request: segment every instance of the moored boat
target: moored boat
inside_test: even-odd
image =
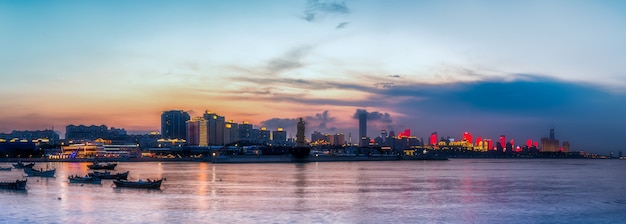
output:
[[[89,175],[87,176],[96,177],[102,179],[127,179],[129,172],[129,171],[124,172],[120,173],[113,174],[108,171],[101,172],[99,171],[95,171],[87,174]]]
[[[17,180],[13,182],[10,182],[0,181],[0,189],[17,190],[26,190],[26,186],[27,180]]]
[[[12,167],[0,167],[0,171],[11,171],[12,169]]]
[[[17,161],[19,162],[12,164],[14,168],[21,169],[28,168],[32,168],[35,164],[36,163],[31,163],[25,164],[21,161]]]
[[[97,177],[87,176],[77,176],[73,175],[68,177],[69,183],[80,183],[97,184],[101,184],[101,179]]]
[[[88,166],[89,169],[96,170],[104,169],[105,170],[111,170],[115,169],[115,167],[119,164],[115,163],[108,163],[102,164],[96,161],[94,161],[93,164],[89,165]]]
[[[147,179],[147,180],[130,181],[126,180],[113,180],[113,182],[117,188],[131,188],[152,189],[160,189],[161,184],[163,180],[164,179],[154,180]]]
[[[32,176],[49,177],[54,177],[56,170],[57,169],[52,169],[48,170],[38,169],[40,170],[29,168],[25,168],[24,171],[28,176]]]

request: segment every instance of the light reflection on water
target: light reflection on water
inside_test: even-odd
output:
[[[458,159],[447,161],[340,162],[281,164],[223,164],[172,162],[150,162],[120,163],[114,172],[130,171],[130,179],[166,178],[161,190],[125,189],[113,188],[111,180],[103,180],[101,185],[83,184],[68,184],[67,175],[84,175],[88,173],[87,163],[39,163],[36,168],[57,168],[57,178],[29,177],[27,192],[0,191],[0,223],[12,222],[61,223],[108,223],[119,222],[142,223],[195,223],[199,222],[220,223],[242,222],[247,223],[283,223],[287,222],[308,223],[506,223],[621,222],[626,219],[626,181],[623,177],[626,161],[612,160],[539,160]],[[14,180],[22,177],[22,170],[0,173],[0,180]]]

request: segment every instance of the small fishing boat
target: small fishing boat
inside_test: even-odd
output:
[[[89,169],[96,170],[111,170],[115,169],[115,167],[119,164],[115,163],[108,163],[102,164],[97,161],[94,161],[93,164],[89,165],[88,166]]]
[[[99,171],[95,171],[87,174],[89,175],[87,176],[96,177],[102,179],[127,179],[129,172],[129,171],[118,173],[113,174],[108,171],[101,172]]]
[[[68,176],[69,183],[79,183],[96,184],[101,184],[101,179],[97,177],[87,176],[83,176],[71,175],[73,176]]]
[[[12,169],[12,167],[0,167],[0,171],[11,171]]]
[[[132,188],[153,189],[160,189],[161,184],[163,180],[164,179],[154,180],[147,179],[147,180],[130,181],[126,180],[113,180],[113,182],[117,188]]]
[[[25,164],[21,161],[17,161],[19,162],[12,164],[14,168],[21,169],[28,168],[32,168],[35,164],[36,163],[31,163]]]
[[[0,184],[0,189],[15,190],[26,190],[26,186],[27,180],[17,180],[13,182],[7,182],[1,181]]]
[[[52,169],[48,170],[38,169],[40,170],[29,168],[25,168],[24,171],[28,176],[32,176],[49,177],[54,177],[56,170],[57,169]]]

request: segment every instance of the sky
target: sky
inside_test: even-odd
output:
[[[524,1],[385,1],[381,0],[351,1],[306,0],[300,1],[147,1],[21,1],[0,1],[0,131],[55,129],[62,134],[68,124],[105,125],[138,134],[160,130],[160,114],[167,110],[186,110],[193,118],[208,110],[240,123],[244,121],[271,129],[282,127],[294,135],[296,118],[303,117],[307,122],[307,137],[313,131],[358,135],[357,112],[368,112],[368,136],[375,137],[384,129],[398,132],[410,128],[413,135],[426,138],[433,132],[458,139],[467,130],[477,137],[497,139],[502,134],[521,143],[530,138],[537,141],[555,127],[557,139],[570,142],[573,151],[605,153],[623,150],[619,140],[626,131],[626,65],[626,4],[622,1],[534,0]]]

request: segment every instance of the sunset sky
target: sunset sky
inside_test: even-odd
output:
[[[197,117],[208,109],[236,122],[249,121],[257,127],[262,125],[274,130],[278,125],[295,134],[295,118],[304,117],[307,121],[307,138],[311,131],[352,133],[356,137],[358,123],[354,116],[358,109],[369,111],[368,135],[374,137],[383,129],[399,132],[409,127],[414,135],[425,138],[435,130],[442,136],[460,138],[463,131],[470,131],[475,136],[494,139],[503,134],[521,144],[529,137],[537,141],[555,127],[557,139],[570,141],[573,150],[603,153],[622,150],[621,141],[626,129],[626,1],[376,1],[50,1],[0,1],[0,131],[56,129],[62,134],[68,124],[102,125],[125,129],[132,134],[160,130],[160,115],[164,110],[182,109]]]

